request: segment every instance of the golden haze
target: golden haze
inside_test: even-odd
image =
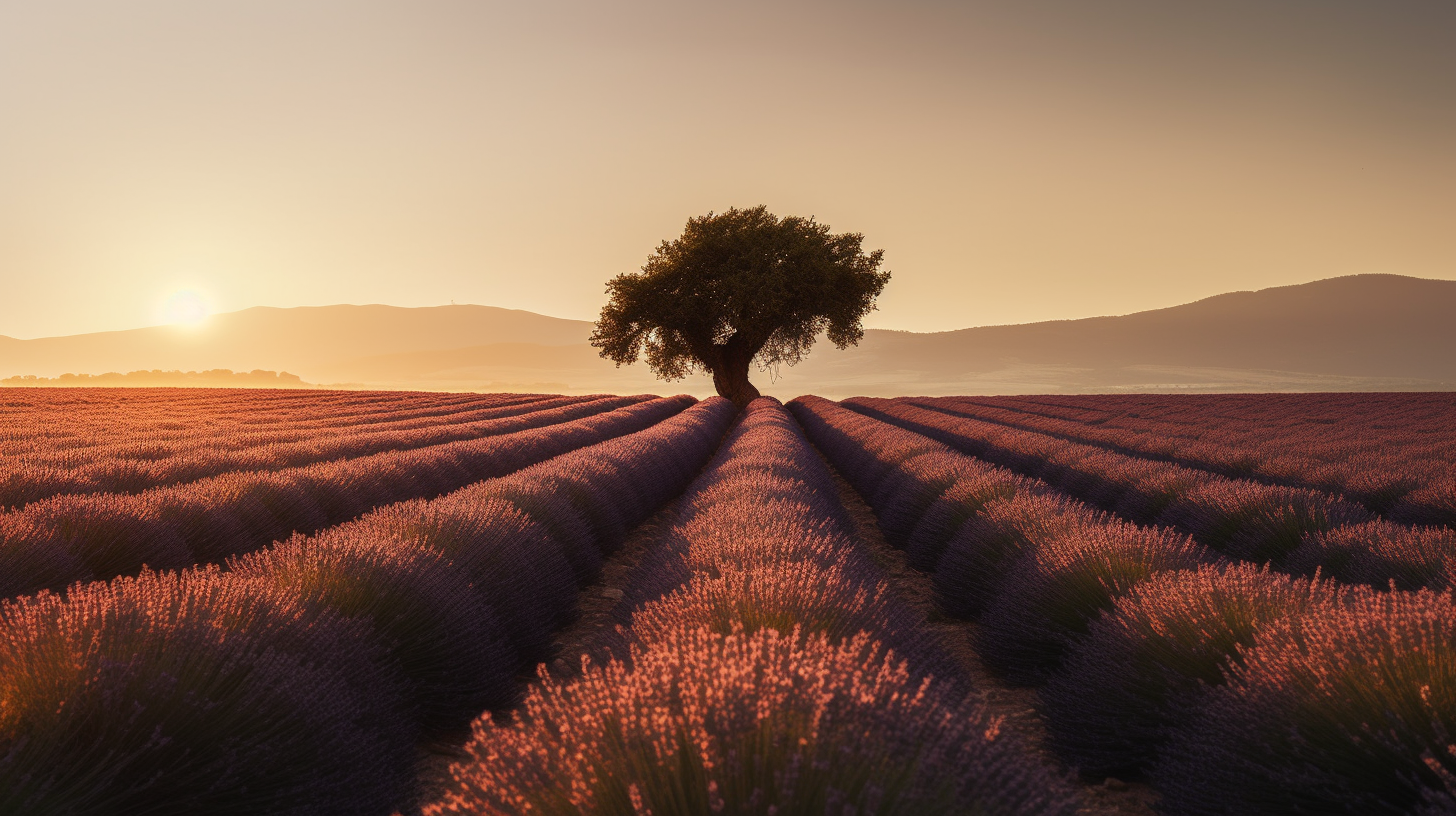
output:
[[[481,303],[591,320],[610,276],[633,269],[692,214],[765,202],[775,212],[809,214],[886,249],[894,278],[869,326],[920,331],[1136,311],[1226,292],[1370,272],[1456,278],[1456,99],[1449,78],[1456,74],[1456,5],[1430,2],[1055,2],[765,3],[395,3],[262,0],[240,4],[74,0],[0,7],[0,277],[0,335],[25,338],[159,324],[175,292],[200,292],[212,313],[265,305]]]

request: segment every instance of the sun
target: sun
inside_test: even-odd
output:
[[[209,316],[210,312],[208,305],[204,298],[196,292],[191,290],[181,290],[168,297],[164,307],[164,315],[168,323],[190,326],[200,325]]]

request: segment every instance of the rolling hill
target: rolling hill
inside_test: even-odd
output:
[[[1125,315],[924,333],[869,330],[860,346],[842,352],[822,344],[798,367],[783,370],[774,383],[766,373],[754,377],[764,392],[786,397],[812,392],[828,396],[916,394],[1137,391],[1456,390],[1456,281],[1362,274],[1252,292],[1230,293],[1179,306]],[[264,369],[291,372],[310,382],[364,384],[381,387],[628,392],[711,391],[706,377],[672,384],[655,381],[642,364],[616,369],[587,344],[591,323],[483,306],[408,308],[373,305],[282,309],[261,307],[216,316],[201,328],[162,327],[29,340],[0,337],[0,376],[163,369]]]
[[[591,323],[549,317],[524,311],[472,305],[408,308],[377,305],[339,305],[322,307],[277,308],[259,307],[216,315],[199,327],[167,326],[27,340],[0,337],[0,376],[31,374],[50,377],[64,372],[93,373],[142,369],[187,370],[226,368],[236,371],[287,370],[314,382],[338,380],[337,372],[358,369],[348,362],[372,357],[448,350],[503,342],[544,346],[586,345]],[[360,380],[375,381],[378,377],[366,370]]]

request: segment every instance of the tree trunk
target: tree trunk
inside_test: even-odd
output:
[[[721,364],[715,367],[712,373],[715,387],[718,394],[730,400],[741,409],[760,396],[760,392],[748,379],[749,368],[755,352],[745,353],[740,349],[734,348],[731,340],[721,355]]]

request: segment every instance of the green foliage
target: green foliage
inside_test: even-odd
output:
[[[889,271],[880,271],[884,250],[863,253],[861,233],[832,234],[812,218],[789,216],[780,219],[762,206],[690,218],[681,238],[663,242],[638,273],[619,275],[608,283],[609,298],[590,341],[618,365],[635,362],[641,354],[657,375],[671,381],[702,370],[713,374],[720,393],[743,406],[757,393],[747,381],[748,366],[755,361],[761,366],[793,365],[805,356],[821,331],[840,349],[857,343],[864,334],[860,322],[891,277]]]

